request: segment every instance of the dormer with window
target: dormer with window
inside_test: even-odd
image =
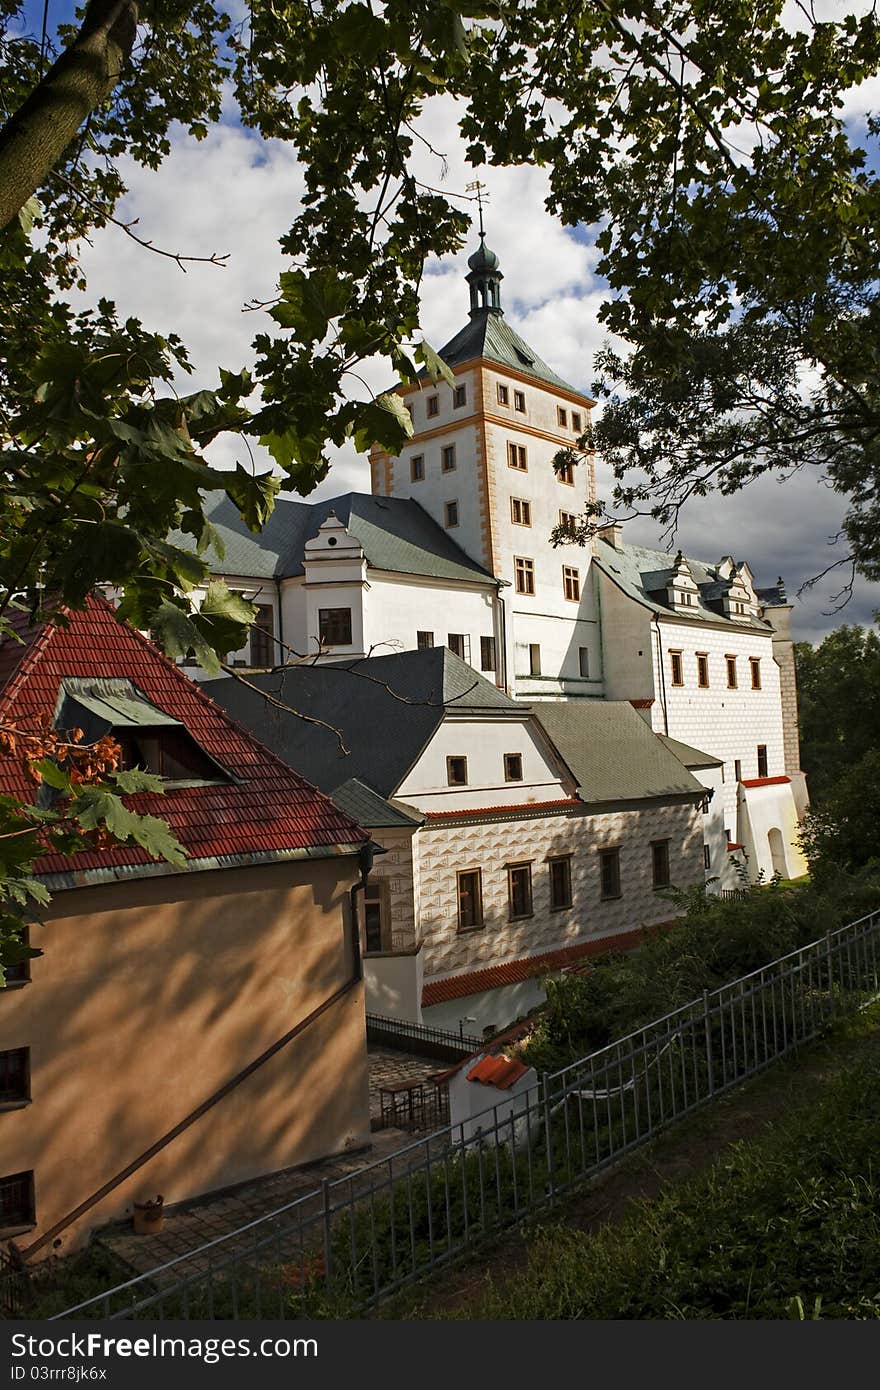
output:
[[[118,742],[122,750],[123,769],[138,769],[161,776],[175,786],[232,782],[234,778],[197,741],[180,720],[168,714],[154,703],[128,678],[64,678],[56,710],[55,727],[61,729],[82,728],[86,744],[108,735]]]
[[[749,622],[756,616],[757,606],[757,598],[752,584],[751,573],[747,564],[742,564],[734,569],[728,588],[722,599],[722,605],[725,616],[735,621]]]
[[[680,549],[675,557],[666,590],[667,601],[673,610],[684,612],[695,610],[699,603],[699,590],[691,572],[689,563]]]

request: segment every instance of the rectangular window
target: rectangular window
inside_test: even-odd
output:
[[[538,677],[541,673],[541,653],[539,644],[529,644],[529,659],[530,675]]]
[[[453,471],[456,467],[456,445],[452,445],[444,446],[441,451],[441,468],[443,472]]]
[[[563,463],[555,469],[556,477],[559,482],[568,485],[573,486],[575,481],[574,472],[574,464],[570,460]]]
[[[505,781],[523,781],[523,776],[522,755],[518,753],[504,754],[504,771]]]
[[[496,655],[496,645],[494,636],[481,636],[480,641],[481,670],[486,671],[495,672],[497,668]]]
[[[560,428],[567,428],[568,422],[567,410],[557,405],[557,423]]]
[[[458,385],[454,388],[453,395],[453,404],[454,408],[458,408],[462,407],[466,404],[467,396],[466,385]]]
[[[513,524],[524,526],[531,526],[531,505],[528,500],[516,498],[511,498],[511,519]]]
[[[430,418],[436,417],[439,412],[439,399],[437,394],[427,397],[427,416]]]
[[[751,689],[761,690],[761,658],[750,658]]]
[[[574,432],[579,435],[582,431],[582,415],[578,412],[572,411],[571,418],[571,425]]]
[[[707,871],[711,868],[711,850],[709,844],[704,843],[703,848],[704,869]]]
[[[580,597],[580,587],[579,572],[577,568],[567,566],[563,566],[563,581],[564,597],[570,601],[579,601]]]
[[[30,972],[31,958],[25,959],[5,967],[4,976],[6,988],[22,985],[30,982],[31,976]],[[26,926],[22,931],[20,939],[21,945],[25,947],[29,947],[29,930]]]
[[[670,651],[671,673],[671,682],[673,686],[678,687],[683,686],[684,682],[683,675],[682,651]]]
[[[571,856],[563,856],[549,860],[550,888],[550,904],[551,910],[561,910],[572,906],[571,876]]]
[[[26,1047],[0,1052],[0,1105],[5,1105],[30,1101],[30,1049]]]
[[[532,900],[532,876],[530,863],[522,865],[513,865],[508,867],[509,905],[509,915],[511,919],[530,917],[533,913]]]
[[[523,557],[515,557],[514,565],[515,577],[515,593],[527,595],[534,595],[535,590],[534,581],[534,563],[532,559]]]
[[[468,634],[458,634],[450,633],[447,637],[447,645],[451,651],[463,661],[470,662],[470,639]]]
[[[618,848],[599,851],[601,886],[601,900],[621,898],[620,868],[619,853]]]
[[[505,385],[501,383],[497,383],[497,399],[499,404],[506,407],[509,406],[509,388]]]
[[[411,458],[410,463],[411,481],[419,481],[424,480],[425,474],[424,455],[416,455]]]
[[[669,840],[652,842],[652,867],[653,885],[655,889],[669,887],[670,881]]]
[[[527,471],[527,455],[525,446],[520,445],[509,441],[507,446],[508,458],[508,466],[521,471]]]
[[[580,677],[589,678],[589,649],[585,647],[580,647],[578,650],[579,670]]]
[[[388,938],[389,916],[386,897],[386,884],[375,881],[367,884],[364,895],[365,939],[365,948],[367,952],[387,950],[390,944]]]
[[[448,786],[460,786],[467,785],[467,758],[463,756],[451,756],[446,758]]]
[[[481,881],[481,870],[470,870],[457,873],[458,923],[459,930],[466,930],[482,926],[483,920]]]
[[[259,604],[250,633],[250,665],[259,668],[268,668],[274,666],[274,610],[272,605]]]
[[[337,609],[319,609],[319,632],[321,646],[347,646],[352,644],[352,617],[350,608],[339,608]]]
[[[34,1180],[33,1169],[0,1178],[0,1229],[6,1230],[35,1224]]]
[[[738,783],[742,781],[742,767],[741,760],[737,759],[734,762],[734,771],[735,781]]]
[[[572,532],[576,531],[577,519],[576,515],[564,510],[559,510],[559,525]]]
[[[767,747],[764,745],[757,745],[757,774],[759,778],[767,778],[769,774],[768,771],[768,758]]]
[[[445,504],[445,525],[447,529],[457,527],[459,523],[458,505],[458,501],[450,501]]]
[[[417,649],[422,650],[433,648],[434,644],[434,633],[430,631],[417,631]]]
[[[735,655],[726,655],[725,658],[727,678],[727,688],[732,689],[737,688],[737,659]]]
[[[526,410],[526,403],[525,394],[520,391],[514,391],[514,409],[524,414]]]
[[[697,668],[698,686],[701,688],[709,688],[709,669],[708,654],[702,653],[697,653]]]

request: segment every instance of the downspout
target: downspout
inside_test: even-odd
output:
[[[664,717],[664,734],[669,737],[669,729],[665,673],[665,664],[663,656],[661,633],[659,614],[654,613],[653,618],[656,627],[659,665],[661,682],[662,702]]]
[[[501,672],[501,689],[508,695],[512,694],[512,686],[509,680],[507,649],[507,627],[506,602],[502,594],[502,588],[510,586],[510,581],[501,580],[497,582],[497,600],[499,617],[498,632],[500,650]],[[499,672],[496,672],[496,684]]]
[[[357,852],[361,878],[350,890],[352,917],[349,927],[353,954],[352,973],[348,979],[302,1020],[206,1099],[193,1111],[123,1169],[57,1222],[33,1243],[21,1250],[12,1242],[9,1249],[17,1262],[23,1264],[125,1181],[281,1050],[287,1046],[351,991],[364,978],[356,906],[356,896],[365,890],[375,854],[382,851],[368,838]]]

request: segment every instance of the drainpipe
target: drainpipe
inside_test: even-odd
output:
[[[662,702],[664,717],[664,731],[667,737],[669,736],[669,729],[665,673],[665,664],[663,656],[661,630],[659,616],[656,612],[653,616],[657,634],[658,656],[661,682]]]
[[[368,879],[377,853],[387,853],[370,839],[363,843],[358,854],[358,859],[361,875],[360,880],[350,888],[350,929],[353,958],[352,970],[354,979],[360,981],[363,977],[363,965],[357,905],[358,895],[364,893],[368,884]]]
[[[506,603],[501,591],[503,587],[511,587],[510,581],[500,580],[497,583],[497,600],[499,617],[498,632],[498,645],[500,649],[501,677],[501,688],[508,694],[512,694],[512,686],[509,679],[507,645],[507,626]],[[496,684],[499,673],[496,671]]]

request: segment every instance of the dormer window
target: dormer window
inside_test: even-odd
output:
[[[162,777],[171,782],[199,782],[219,780],[217,767],[182,727],[176,729],[164,728],[129,730],[123,734],[113,730],[122,748],[124,769],[137,768]]]
[[[334,608],[332,609],[319,609],[319,636],[321,646],[350,646],[352,642],[352,608]]]

